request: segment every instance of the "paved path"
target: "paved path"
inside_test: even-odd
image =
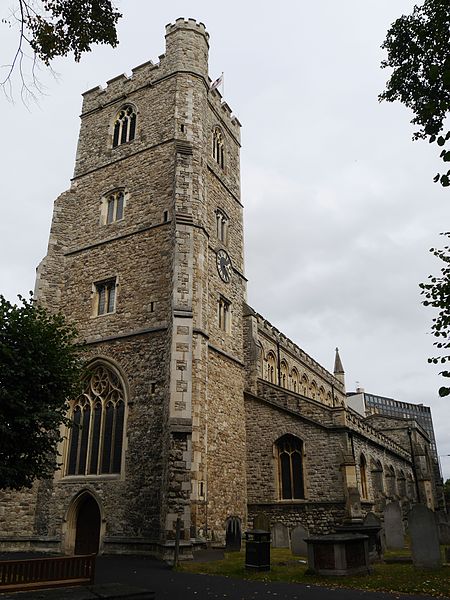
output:
[[[117,582],[156,591],[156,600],[209,600],[213,599],[228,600],[395,600],[431,600],[431,596],[406,595],[343,589],[331,589],[292,583],[267,583],[241,580],[217,576],[198,575],[173,571],[164,564],[145,557],[99,557],[97,561],[96,580],[97,584]]]

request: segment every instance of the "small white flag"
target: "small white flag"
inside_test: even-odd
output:
[[[215,89],[219,86],[223,84],[224,77],[224,73],[222,72],[221,76],[215,80],[215,81],[210,84],[210,89],[211,91]]]

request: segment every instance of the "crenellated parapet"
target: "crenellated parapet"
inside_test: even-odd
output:
[[[195,33],[204,37],[208,44],[209,38],[209,34],[206,29],[206,27],[203,22],[198,22],[192,18],[185,19],[184,17],[180,17],[175,20],[175,23],[170,23],[166,25],[166,36],[180,30],[190,31]]]
[[[211,108],[219,118],[224,122],[238,142],[240,142],[240,134],[241,124],[237,117],[233,113],[231,108],[223,99],[221,94],[217,88],[210,91],[208,95],[208,100]]]

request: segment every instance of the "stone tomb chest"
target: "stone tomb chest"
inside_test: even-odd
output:
[[[311,536],[305,539],[308,547],[308,565],[311,572],[324,575],[339,576],[370,572],[369,565],[368,536],[366,535],[351,533],[338,533],[320,536]]]

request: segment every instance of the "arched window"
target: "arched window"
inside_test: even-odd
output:
[[[332,404],[332,395],[330,391],[328,391],[326,395],[326,402],[330,407]]]
[[[296,368],[294,367],[291,372],[291,383],[292,389],[295,393],[299,393],[299,374]]]
[[[124,207],[124,202],[125,196],[123,190],[118,190],[108,194],[103,200],[104,206],[103,213],[104,211],[104,224],[110,224],[123,219]]]
[[[317,385],[315,381],[314,380],[311,382],[310,389],[310,396],[312,399],[316,399],[317,391]]]
[[[285,360],[282,360],[280,366],[281,386],[286,388],[287,387],[288,375],[288,366]]]
[[[134,140],[136,129],[136,112],[133,106],[129,105],[126,105],[121,108],[116,117],[114,125],[113,140],[113,147],[116,147],[127,142]]]
[[[359,467],[360,467],[361,492],[361,497],[366,499],[368,497],[367,474],[367,463],[365,458],[363,454],[361,454]]]
[[[276,363],[276,359],[275,355],[271,352],[269,352],[267,358],[267,377],[268,381],[272,383],[276,383],[277,373]]]
[[[280,498],[284,500],[300,499],[304,498],[303,454],[303,444],[301,440],[291,435],[285,435],[276,442],[277,455],[278,461],[279,486]]]
[[[224,168],[224,150],[223,137],[222,133],[218,127],[213,131],[212,140],[212,156],[217,163],[221,168]]]
[[[87,475],[118,474],[121,470],[125,407],[125,395],[122,383],[117,374],[109,367],[102,363],[96,363],[86,371],[83,382],[83,392],[76,400],[71,403],[71,415],[74,425],[70,430],[66,468],[66,475]]]
[[[321,402],[325,402],[325,390],[323,386],[322,385],[319,389],[319,398]]]
[[[216,212],[216,225],[217,237],[219,241],[226,245],[228,238],[228,226],[229,220],[226,214],[222,210],[218,209]]]
[[[394,467],[391,465],[387,467],[386,472],[386,492],[389,497],[391,497],[395,496],[396,492],[396,481]]]
[[[371,462],[372,487],[373,491],[378,494],[384,491],[383,468],[382,464],[379,460],[372,459]]]
[[[308,393],[308,379],[306,375],[307,374],[303,374],[302,379],[302,391],[303,395],[307,397]]]
[[[398,493],[401,498],[405,498],[407,495],[407,491],[405,474],[403,470],[399,470],[397,474],[398,489]]]

